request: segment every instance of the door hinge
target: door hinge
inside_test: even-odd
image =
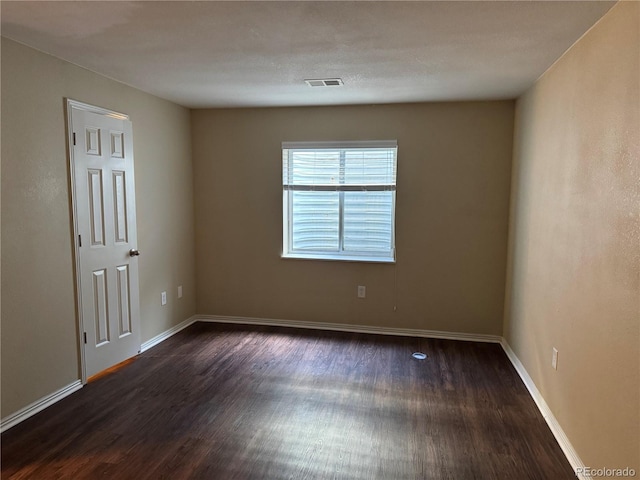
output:
[[[79,248],[80,247],[82,247],[81,235],[78,235]]]
[[[73,144],[75,147],[76,143],[76,134],[77,133],[73,132]]]
[[[83,334],[84,344],[87,344],[87,334],[85,331]]]

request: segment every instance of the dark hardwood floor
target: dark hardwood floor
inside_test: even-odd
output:
[[[1,435],[1,479],[319,479],[388,480],[431,479],[527,479],[572,480],[576,477],[536,406],[499,345],[456,341],[263,327],[197,323],[141,355],[124,368],[103,377]],[[416,360],[410,355],[417,350],[428,354],[427,360]]]

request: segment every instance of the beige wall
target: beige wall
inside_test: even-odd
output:
[[[5,39],[2,43],[2,222],[2,358],[2,418],[79,378],[67,161],[62,100],[64,96],[131,114],[134,128],[141,297],[143,342],[196,313],[261,317],[500,335],[504,301],[504,335],[527,369],[584,462],[591,467],[632,467],[640,471],[639,446],[640,231],[638,222],[639,132],[639,3],[622,2],[616,7],[517,102],[513,173],[511,168],[514,103],[482,102],[340,107],[218,110],[190,111]],[[281,260],[281,141],[285,141],[398,139],[399,165],[397,204],[397,265]],[[508,263],[505,259],[510,180],[512,184]],[[558,371],[550,367],[551,347],[560,350]],[[367,285],[367,299],[356,299],[356,285]],[[169,305],[161,308],[158,294],[169,291]],[[183,283],[185,297],[178,302],[174,290]],[[195,180],[190,168],[193,147]]]
[[[435,330],[500,335],[502,327],[514,102],[493,102],[297,108],[194,110],[192,116],[196,211],[197,313]],[[281,259],[282,233],[281,141],[365,140],[398,139],[397,244],[397,265]],[[357,285],[367,286],[367,299],[356,298]]]
[[[640,239],[638,179],[640,175],[640,72],[639,3],[620,2],[517,102],[516,129],[505,328],[507,340],[528,371],[584,463],[592,467],[632,467],[640,473],[639,455],[640,363]],[[559,351],[558,371],[551,369],[551,358],[554,345]]]
[[[130,114],[133,124],[139,248],[143,254],[140,258],[140,287],[142,342],[195,314],[193,183],[191,166],[190,119],[188,110],[11,41],[2,38],[1,118],[2,122],[2,337],[1,352],[3,417],[79,379],[79,361],[72,253],[72,235],[63,98],[67,97]],[[167,307],[160,307],[161,290],[170,292]],[[184,298],[176,300],[177,284],[184,284]]]

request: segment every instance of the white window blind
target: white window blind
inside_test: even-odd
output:
[[[313,143],[283,143],[283,257],[393,262],[395,255],[394,221],[397,160],[397,143],[393,141]]]

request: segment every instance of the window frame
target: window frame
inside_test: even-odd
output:
[[[396,216],[397,158],[397,140],[376,140],[374,141],[303,142],[282,142],[281,146],[283,175],[283,232],[281,257],[287,259],[301,259],[377,263],[389,263],[394,264],[396,260],[396,236],[395,232]],[[285,161],[285,150],[327,150],[390,149],[394,149],[394,158],[395,180],[394,184],[368,185],[372,187],[364,190],[362,185],[355,185],[351,186],[340,183],[343,187],[303,186],[299,188],[293,188],[285,183],[284,175]],[[345,193],[351,191],[360,192],[391,191],[391,252],[352,251],[344,252],[344,199]],[[339,193],[339,230],[338,237],[339,247],[338,251],[302,251],[293,249],[293,205],[292,196],[294,191],[323,191]]]

